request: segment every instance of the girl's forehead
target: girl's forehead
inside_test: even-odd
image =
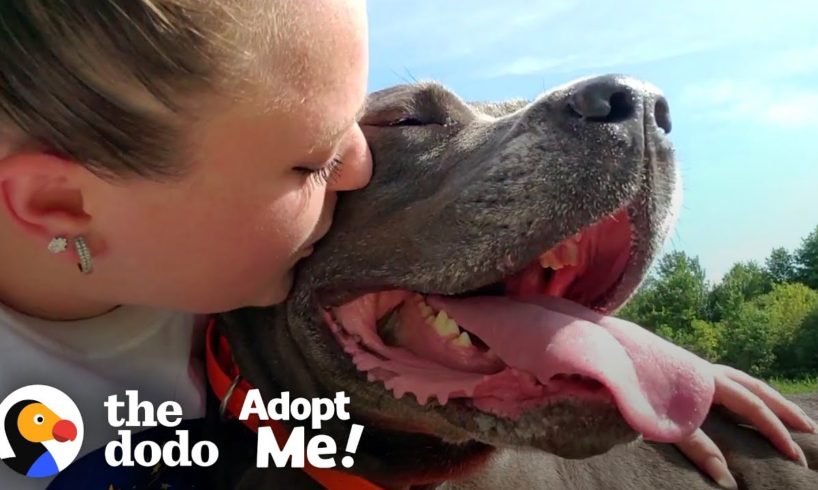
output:
[[[293,110],[306,108],[309,102],[328,92],[343,90],[352,80],[357,84],[361,74],[365,76],[368,69],[368,44],[365,4],[362,0],[307,0],[303,2],[269,2],[273,4],[287,4],[274,16],[267,16],[258,22],[265,24],[250,30],[234,43],[235,49],[228,51],[227,65],[236,65],[225,73],[234,79],[227,83],[240,85],[239,96],[251,96],[260,109],[276,109]]]

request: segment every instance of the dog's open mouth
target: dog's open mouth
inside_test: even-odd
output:
[[[597,309],[619,284],[631,258],[633,231],[627,208],[622,208],[541,254],[531,264],[506,279],[458,296],[436,296],[395,289],[366,294],[323,313],[326,323],[360,372],[365,372],[369,381],[381,383],[398,398],[410,393],[421,403],[454,403],[514,421],[530,410],[564,399],[613,403],[632,428],[651,440],[671,442],[697,428],[710,402],[706,376],[692,368],[671,350],[655,347],[656,341],[630,324],[604,315]]]

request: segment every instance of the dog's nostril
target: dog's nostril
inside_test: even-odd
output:
[[[607,123],[616,123],[630,119],[635,114],[635,104],[632,94],[625,90],[613,90],[610,84],[605,83],[589,84],[575,93],[568,99],[568,104],[573,113],[589,121]]]
[[[627,92],[615,92],[610,99],[610,104],[611,108],[605,122],[620,122],[633,117],[635,110],[635,105],[630,94]]]
[[[654,112],[654,117],[657,125],[667,134],[671,133],[672,125],[669,107],[667,100],[663,97],[659,97],[655,103]]]

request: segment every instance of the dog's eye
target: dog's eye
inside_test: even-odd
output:
[[[387,125],[395,127],[400,126],[421,126],[431,124],[423,121],[418,118],[412,117],[406,117],[393,121]]]
[[[390,108],[392,109],[373,110],[367,113],[358,123],[362,126],[370,126],[388,128],[422,127],[437,126],[445,126],[449,123],[448,118],[443,118],[436,114],[413,110],[405,108]]]

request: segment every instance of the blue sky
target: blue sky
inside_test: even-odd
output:
[[[543,90],[584,75],[618,72],[644,78],[661,87],[669,99],[673,122],[672,136],[682,168],[685,193],[682,215],[666,250],[680,249],[699,257],[711,280],[718,280],[736,260],[763,260],[774,246],[796,249],[802,238],[818,225],[818,1],[748,0],[742,1],[600,0],[369,0],[371,55],[370,89],[374,90],[412,79],[435,79],[448,85],[466,99],[485,100],[535,96]]]

